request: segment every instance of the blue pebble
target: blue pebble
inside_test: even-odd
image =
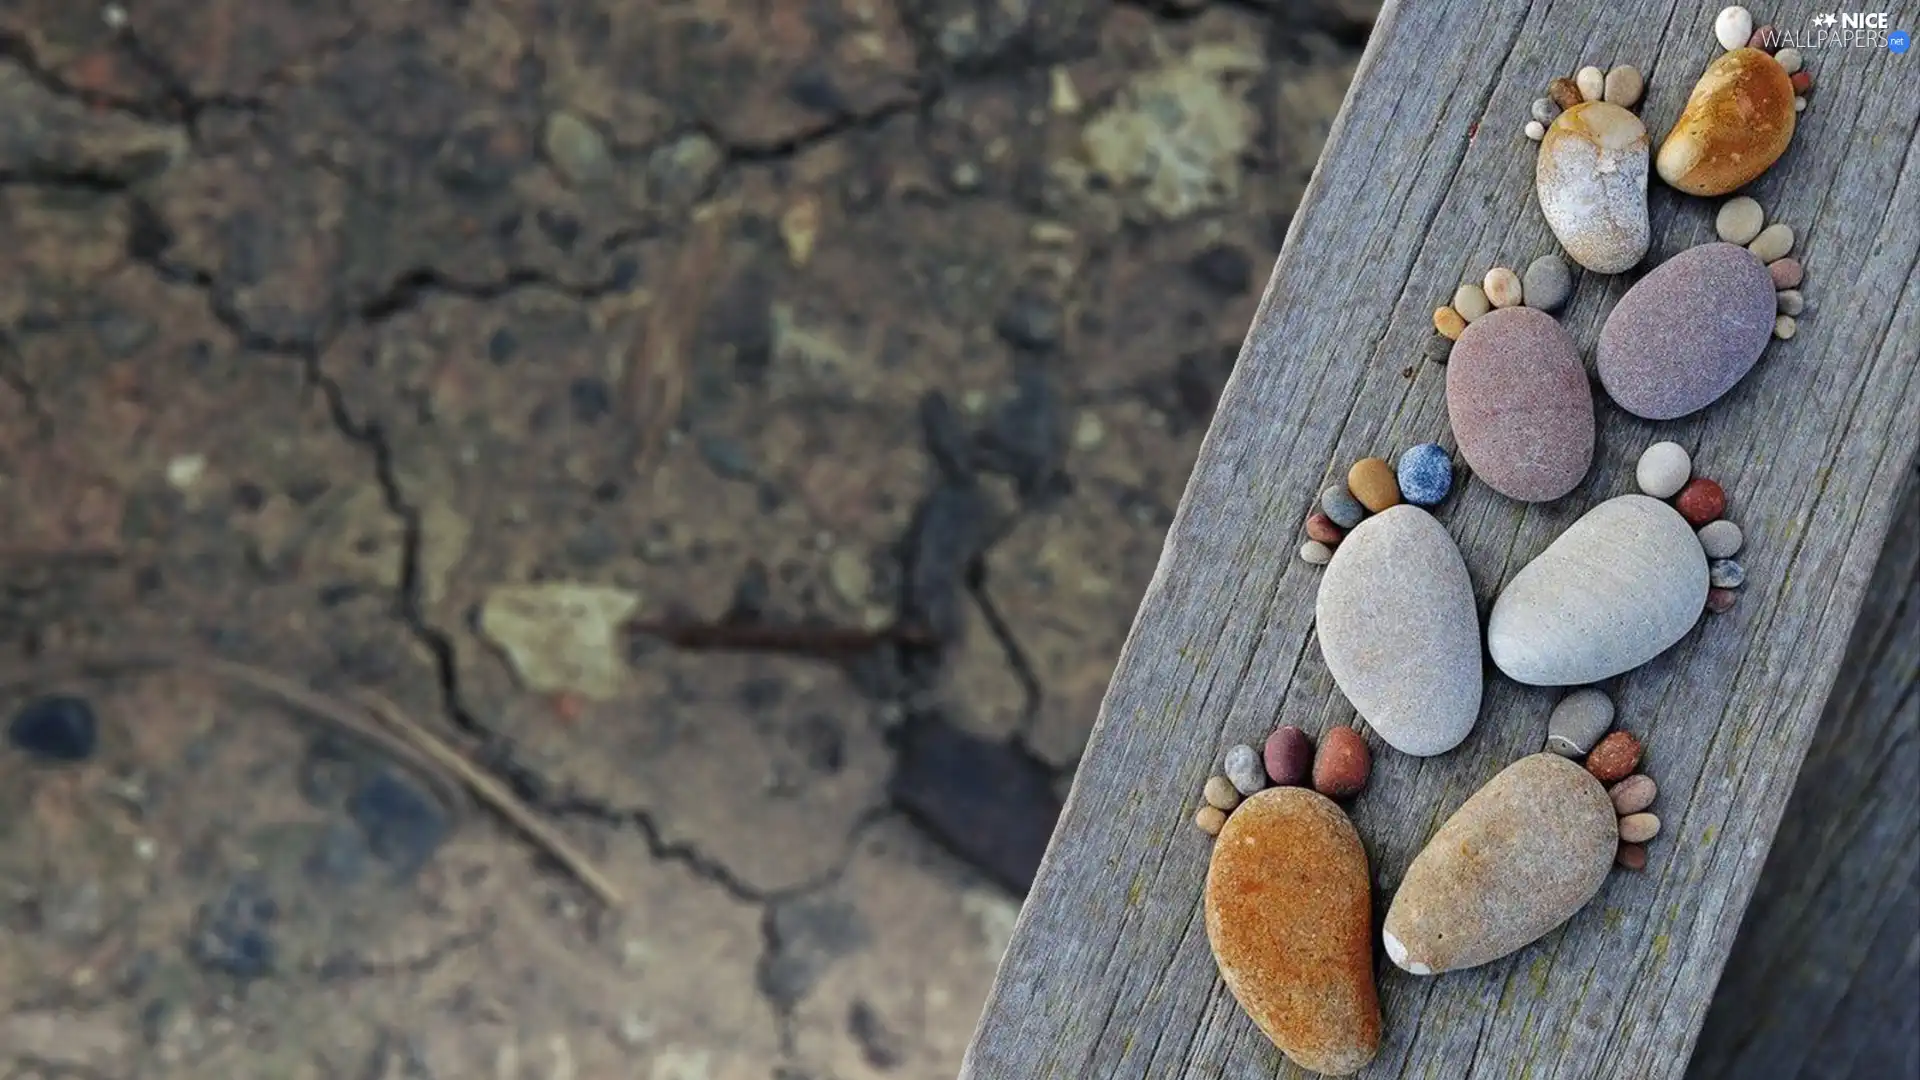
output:
[[[1710,585],[1715,588],[1733,589],[1741,587],[1744,583],[1744,570],[1740,563],[1730,558],[1713,560],[1709,565],[1710,577]]]
[[[1343,529],[1350,529],[1358,525],[1367,515],[1368,511],[1350,492],[1345,483],[1336,483],[1324,489],[1320,499],[1322,510],[1330,520]]]
[[[1429,443],[1415,446],[1402,454],[1397,464],[1397,481],[1403,499],[1412,504],[1425,507],[1435,506],[1444,501],[1450,492],[1453,478],[1453,466],[1449,454],[1438,444]]]
[[[93,754],[98,742],[98,724],[92,707],[85,699],[66,695],[52,695],[33,700],[22,707],[14,716],[8,726],[8,740],[18,749],[47,761],[67,763],[84,761]]]

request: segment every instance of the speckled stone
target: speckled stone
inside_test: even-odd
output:
[[[1337,482],[1322,490],[1319,502],[1322,512],[1336,525],[1343,529],[1351,529],[1367,516],[1368,511],[1352,494],[1343,483]]]
[[[1309,540],[1302,544],[1298,552],[1300,559],[1310,565],[1323,566],[1330,564],[1333,554],[1333,549],[1317,541]]]
[[[1589,687],[1571,692],[1555,706],[1549,718],[1549,732],[1546,749],[1565,757],[1581,757],[1587,754],[1611,728],[1615,713],[1614,703],[1602,690]]]
[[[1263,759],[1270,781],[1277,786],[1300,786],[1306,784],[1310,776],[1314,751],[1311,741],[1304,731],[1297,726],[1287,725],[1278,728],[1270,734],[1263,747]]]
[[[1776,291],[1791,289],[1798,287],[1804,279],[1804,271],[1799,261],[1790,257],[1786,257],[1769,262],[1768,271]]]
[[[1370,512],[1378,513],[1401,502],[1396,473],[1382,458],[1368,457],[1359,460],[1350,468],[1347,479],[1348,489]]]
[[[1575,81],[1584,101],[1590,102],[1603,100],[1605,90],[1605,73],[1596,66],[1589,65],[1581,68],[1575,73]]]
[[[1639,103],[1644,90],[1644,78],[1638,69],[1630,65],[1620,65],[1609,70],[1605,76],[1603,98],[1608,102],[1630,109]]]
[[[1733,244],[1744,246],[1754,239],[1765,225],[1764,211],[1758,201],[1748,196],[1737,196],[1726,201],[1716,213],[1716,233],[1721,240]]]
[[[1370,771],[1371,754],[1365,740],[1353,729],[1344,725],[1331,728],[1323,737],[1315,757],[1312,772],[1313,789],[1329,798],[1344,799],[1358,795],[1365,788]]]
[[[1493,306],[1484,291],[1478,284],[1466,283],[1458,286],[1451,299],[1452,306],[1469,325],[1488,313]]]
[[[1482,283],[1482,288],[1490,303],[1496,308],[1519,306],[1523,300],[1523,284],[1520,278],[1512,269],[1502,266],[1495,266],[1487,272]]]
[[[1573,285],[1571,272],[1564,261],[1555,255],[1544,255],[1530,263],[1523,276],[1523,298],[1527,306],[1550,312],[1559,310],[1570,297]]]
[[[1636,483],[1642,492],[1654,498],[1667,499],[1678,493],[1691,477],[1692,462],[1687,451],[1677,443],[1665,441],[1651,445],[1643,452],[1636,465]]]
[[[1235,789],[1243,796],[1251,796],[1267,787],[1267,779],[1261,755],[1249,745],[1237,744],[1227,750],[1224,756],[1222,771]]]
[[[1416,975],[1438,974],[1482,965],[1519,950],[1567,921],[1597,893],[1615,857],[1619,840],[1617,819],[1604,787],[1579,766],[1557,755],[1541,753],[1519,759],[1494,777],[1445,822],[1409,867],[1387,913],[1382,941],[1394,964]]]
[[[1652,805],[1657,796],[1658,788],[1654,780],[1645,774],[1633,774],[1611,786],[1607,791],[1616,813],[1622,817],[1643,811]]]
[[[1479,625],[1470,578],[1458,547],[1440,523],[1423,509],[1402,504],[1368,518],[1348,535],[1321,581],[1316,604],[1317,633],[1323,655],[1337,685],[1377,735],[1400,752],[1427,757],[1449,751],[1466,737],[1478,716],[1483,684]]]
[[[1627,291],[1607,318],[1599,337],[1595,364],[1602,385],[1614,401],[1629,412],[1646,419],[1667,420],[1691,414],[1715,402],[1747,374],[1770,339],[1776,308],[1771,280],[1763,263],[1741,247],[1715,242],[1685,250],[1654,269]]]
[[[1636,668],[1677,643],[1697,622],[1708,588],[1706,559],[1692,528],[1673,507],[1648,496],[1630,493],[1603,502],[1587,512],[1517,574],[1496,599],[1487,623],[1487,647],[1496,666],[1514,680],[1528,685],[1561,686],[1594,684]]]
[[[1708,65],[1655,156],[1655,167],[1665,183],[1687,194],[1712,198],[1739,190],[1765,172],[1785,152],[1795,130],[1794,89],[1787,73],[1766,52],[1745,47],[1743,43]]]
[[[1711,588],[1734,589],[1742,587],[1745,581],[1744,569],[1740,563],[1731,558],[1718,558],[1709,563],[1709,580]]]
[[[1225,812],[1231,812],[1241,803],[1242,797],[1229,780],[1222,775],[1214,775],[1207,780],[1203,787],[1203,799],[1207,804]]]
[[[1727,505],[1724,489],[1715,481],[1707,477],[1695,477],[1687,482],[1676,495],[1674,501],[1675,508],[1690,525],[1697,529],[1723,516]]]
[[[1546,221],[1571,259],[1596,273],[1616,274],[1633,267],[1645,257],[1651,240],[1647,196],[1650,142],[1645,127],[1634,113],[1607,102],[1587,102],[1565,110],[1548,128],[1536,158],[1536,196]]]
[[[1533,100],[1530,109],[1530,115],[1533,121],[1545,125],[1550,124],[1561,113],[1561,108],[1549,97],[1540,97]]]
[[[1401,455],[1396,466],[1396,477],[1401,496],[1406,502],[1423,507],[1437,506],[1446,499],[1451,489],[1453,477],[1452,461],[1446,450],[1437,444],[1429,443],[1412,447]]]
[[[1615,731],[1606,736],[1588,756],[1585,762],[1586,770],[1603,784],[1610,784],[1623,780],[1632,774],[1639,763],[1642,751],[1640,743],[1631,733],[1624,731]]]
[[[1273,787],[1247,800],[1227,821],[1213,850],[1205,887],[1204,916],[1209,942],[1223,980],[1242,1008],[1271,1042],[1299,1067],[1329,1075],[1346,1077],[1362,1069],[1377,1053],[1382,1026],[1373,966],[1372,890],[1366,854],[1351,820],[1336,803],[1304,787]]]
[[[1570,493],[1588,473],[1595,445],[1595,412],[1588,377],[1572,339],[1554,318],[1534,308],[1522,307],[1497,310],[1472,325],[1457,344],[1445,378],[1448,415],[1463,458],[1477,477],[1505,496],[1525,502],[1547,502]]]
[[[1739,552],[1744,542],[1743,530],[1731,520],[1721,519],[1707,523],[1696,532],[1704,551],[1710,559],[1730,559]]]

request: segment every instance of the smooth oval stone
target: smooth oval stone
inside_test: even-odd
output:
[[[1388,911],[1383,934],[1384,947],[1396,965],[1416,975],[1436,974],[1486,964],[1523,948],[1567,921],[1597,893],[1615,857],[1619,836],[1613,805],[1604,787],[1578,764],[1552,753],[1524,756],[1495,776],[1445,822],[1410,866]]]
[[[1537,309],[1521,307],[1496,310],[1469,326],[1455,345],[1446,378],[1447,411],[1463,458],[1480,478],[1502,494],[1526,502],[1550,501],[1569,493],[1583,480],[1591,464],[1595,438],[1595,413],[1589,381],[1572,339],[1554,318]]]
[[[1680,191],[1699,196],[1722,196],[1742,187],[1763,174],[1785,151],[1795,130],[1794,90],[1788,73],[1776,59],[1761,50],[1743,47],[1729,51],[1709,64],[1656,155],[1656,168],[1663,181]]]
[[[1712,404],[1742,379],[1757,361],[1772,334],[1777,304],[1768,269],[1745,248],[1715,241],[1683,251],[1651,271],[1623,295],[1602,326],[1596,353],[1596,370],[1606,393],[1622,408],[1645,419],[1666,420],[1688,415]]]
[[[1377,734],[1392,747],[1415,756],[1433,756],[1454,748],[1470,733],[1478,714],[1483,688],[1480,635],[1472,587],[1463,557],[1444,527],[1424,510],[1402,503],[1364,520],[1338,548],[1322,579],[1316,602],[1317,631],[1323,655],[1338,687]]]
[[[1225,984],[1258,1027],[1291,1060],[1308,1070],[1339,1076],[1355,1073],[1374,1058],[1380,1041],[1381,1019],[1372,965],[1371,888],[1366,855],[1351,820],[1334,802],[1304,787],[1274,787],[1245,800],[1228,819],[1215,844],[1206,881],[1204,912],[1209,941]]]
[[[1642,261],[1650,244],[1647,192],[1650,140],[1641,119],[1623,107],[1605,102],[1587,102],[1573,106],[1555,118],[1542,139],[1536,162],[1536,193],[1545,219],[1568,255],[1583,266],[1598,273],[1620,273]]]
[[[1497,597],[1488,620],[1487,645],[1496,667],[1518,682],[1545,687],[1596,683],[1642,665],[1676,643],[1696,623],[1705,602],[1708,580],[1706,556],[1687,521],[1668,504],[1643,494],[1628,494],[1608,500],[1588,511],[1514,577]]]

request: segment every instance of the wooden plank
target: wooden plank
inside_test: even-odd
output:
[[[1199,906],[1208,846],[1187,822],[1195,794],[1225,745],[1258,739],[1278,720],[1319,731],[1352,718],[1314,646],[1311,607],[1320,573],[1292,558],[1301,519],[1336,465],[1447,435],[1441,368],[1419,361],[1431,311],[1461,279],[1553,249],[1531,193],[1532,148],[1517,131],[1547,80],[1585,63],[1633,62],[1649,74],[1648,127],[1664,132],[1712,54],[1712,6],[1624,0],[1526,5],[1427,0],[1385,9],[1273,275],[1120,661],[1084,761],[961,1071],[977,1079],[1299,1076],[1253,1028],[1217,980]],[[1776,345],[1741,385],[1703,416],[1652,425],[1603,404],[1598,459],[1584,487],[1552,506],[1522,507],[1471,483],[1439,515],[1462,545],[1482,602],[1588,506],[1631,487],[1631,462],[1653,440],[1676,438],[1729,490],[1733,515],[1747,531],[1749,583],[1740,606],[1613,686],[1623,724],[1646,739],[1667,825],[1645,874],[1618,874],[1570,925],[1502,963],[1422,980],[1380,965],[1387,1038],[1367,1077],[1679,1077],[1840,660],[1920,430],[1915,340],[1920,339],[1920,155],[1914,154],[1920,99],[1911,59],[1864,48],[1810,56],[1820,90],[1788,154],[1751,192],[1801,235],[1811,310],[1794,342]],[[1436,823],[1505,763],[1539,748],[1554,694],[1494,679],[1469,742],[1442,758],[1418,760],[1376,746],[1376,778],[1355,809],[1383,903]],[[1711,237],[1713,205],[1656,189],[1654,262]],[[1589,355],[1601,320],[1628,282],[1585,275],[1564,321]]]
[[[1920,684],[1920,474],[1912,477],[1892,534],[1871,583],[1842,668],[1718,990],[1688,1075],[1689,1080],[1768,1080],[1799,1077],[1920,1077]]]

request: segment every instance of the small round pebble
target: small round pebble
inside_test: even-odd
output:
[[[1636,466],[1636,482],[1643,493],[1658,499],[1672,498],[1685,486],[1691,474],[1691,460],[1686,450],[1678,444],[1670,441],[1664,441],[1652,445],[1642,454]]]
[[[1796,97],[1793,106],[1795,113],[1805,112],[1808,104],[1804,97]]]
[[[1530,113],[1532,120],[1543,125],[1551,124],[1562,110],[1550,97],[1540,97],[1533,100],[1530,109]]]
[[[1740,551],[1744,541],[1743,531],[1737,524],[1724,518],[1709,523],[1699,529],[1697,533],[1705,553],[1711,559],[1729,559]]]
[[[1549,84],[1549,98],[1564,111],[1582,103],[1583,99],[1576,81],[1571,77],[1562,76],[1552,80]]]
[[[1633,871],[1643,870],[1647,862],[1647,853],[1645,847],[1636,843],[1621,842],[1616,853],[1616,864],[1625,869]]]
[[[1715,614],[1723,614],[1730,610],[1736,605],[1739,595],[1738,590],[1709,588],[1705,602],[1705,610]]]
[[[1504,267],[1494,267],[1487,272],[1482,283],[1482,288],[1490,303],[1497,309],[1521,305],[1523,298],[1523,287],[1521,279],[1512,269]]]
[[[1605,74],[1599,67],[1590,65],[1580,68],[1575,75],[1575,83],[1584,101],[1591,102],[1603,100],[1605,90]]]
[[[1565,757],[1578,758],[1590,752],[1612,726],[1616,707],[1603,691],[1590,687],[1572,691],[1557,704],[1550,715],[1547,750]]]
[[[1658,790],[1655,781],[1645,774],[1634,774],[1610,787],[1608,793],[1617,815],[1623,817],[1646,810],[1655,800]]]
[[[1714,27],[1715,37],[1724,49],[1730,51],[1741,48],[1751,39],[1754,29],[1753,17],[1746,8],[1737,5],[1727,7],[1720,11],[1715,20]]]
[[[1224,812],[1230,812],[1238,806],[1242,798],[1231,782],[1225,776],[1215,775],[1207,780],[1203,788],[1203,798],[1207,804]]]
[[[1780,340],[1789,340],[1794,337],[1797,332],[1797,320],[1790,316],[1782,314],[1776,317],[1773,332],[1774,337]]]
[[[1305,523],[1305,531],[1309,538],[1331,547],[1336,547],[1344,536],[1344,532],[1326,513],[1316,512],[1308,517]]]
[[[1458,311],[1451,306],[1441,306],[1434,311],[1433,321],[1436,331],[1445,338],[1451,341],[1457,341],[1466,328],[1467,322]]]
[[[1206,805],[1199,808],[1194,817],[1194,823],[1202,832],[1211,837],[1217,837],[1227,820],[1226,813],[1211,805]]]
[[[1413,447],[1402,454],[1397,464],[1396,477],[1400,494],[1405,501],[1421,507],[1433,507],[1444,501],[1450,492],[1453,476],[1452,460],[1443,447],[1433,442]]]
[[[1628,815],[1620,818],[1620,835],[1622,840],[1629,843],[1643,844],[1657,836],[1660,828],[1659,818],[1651,813],[1642,812]]]
[[[1753,241],[1760,233],[1764,226],[1764,211],[1758,201],[1748,196],[1737,196],[1723,203],[1716,215],[1716,232],[1720,239],[1726,242],[1744,246]]]
[[[1803,282],[1804,270],[1799,261],[1791,257],[1787,257],[1768,263],[1768,270],[1776,291],[1795,288]]]
[[[1543,141],[1546,131],[1546,126],[1536,120],[1529,120],[1523,126],[1523,133],[1529,140],[1537,142]]]
[[[1359,794],[1365,787],[1370,771],[1370,752],[1363,738],[1350,727],[1336,726],[1328,731],[1322,739],[1313,763],[1312,778],[1314,790],[1330,798],[1341,799]]]
[[[1556,311],[1567,301],[1572,289],[1571,271],[1560,257],[1549,254],[1536,259],[1527,267],[1523,279],[1523,300],[1528,306],[1545,311]]]
[[[1611,784],[1632,775],[1640,760],[1641,748],[1637,739],[1626,731],[1614,731],[1599,742],[1588,756],[1585,763],[1588,771],[1604,784]]]
[[[1763,261],[1769,263],[1787,256],[1791,251],[1795,237],[1791,227],[1783,223],[1776,222],[1762,230],[1748,245],[1748,250]]]
[[[1223,772],[1234,788],[1243,796],[1250,796],[1264,789],[1267,785],[1266,773],[1260,755],[1250,745],[1238,744],[1228,749],[1223,760]]]
[[[1453,341],[1442,335],[1437,334],[1428,339],[1423,351],[1424,358],[1429,361],[1443,365],[1449,362],[1453,345]]]
[[[1711,588],[1736,589],[1744,585],[1745,577],[1743,565],[1731,558],[1719,558],[1709,562],[1709,580]]]
[[[1376,457],[1359,459],[1350,469],[1347,479],[1348,489],[1370,512],[1377,513],[1402,502],[1395,471],[1384,460]]]
[[[1611,69],[1605,76],[1603,100],[1630,109],[1637,105],[1644,90],[1644,78],[1637,68],[1630,65],[1620,65]]]
[[[1790,75],[1800,71],[1803,65],[1803,56],[1797,48],[1789,46],[1774,54],[1775,58]]]
[[[1799,316],[1804,310],[1804,296],[1798,289],[1781,290],[1776,293],[1777,306],[1780,312],[1788,316]]]
[[[1313,746],[1305,732],[1297,726],[1288,725],[1277,728],[1265,741],[1263,756],[1268,776],[1274,786],[1306,786],[1312,770]]]
[[[1298,553],[1301,560],[1311,565],[1324,566],[1331,562],[1333,555],[1333,550],[1326,545],[1316,541],[1310,540],[1302,544]]]
[[[1464,283],[1457,288],[1452,298],[1452,306],[1466,322],[1470,324],[1488,313],[1492,306],[1487,295],[1478,284]]]
[[[1696,530],[1725,515],[1726,502],[1724,489],[1716,482],[1703,476],[1689,481],[1679,492],[1673,505]]]
[[[31,700],[17,710],[8,726],[8,740],[16,748],[32,756],[48,761],[69,763],[83,761],[92,756],[98,744],[98,724],[94,710],[86,699],[69,695],[50,695]]]
[[[1802,69],[1791,74],[1789,80],[1796,94],[1804,96],[1812,91],[1813,85],[1812,75],[1809,71]]]
[[[1366,509],[1349,491],[1344,483],[1335,483],[1324,489],[1320,498],[1321,509],[1325,516],[1342,529],[1350,529],[1358,525],[1367,515]]]

